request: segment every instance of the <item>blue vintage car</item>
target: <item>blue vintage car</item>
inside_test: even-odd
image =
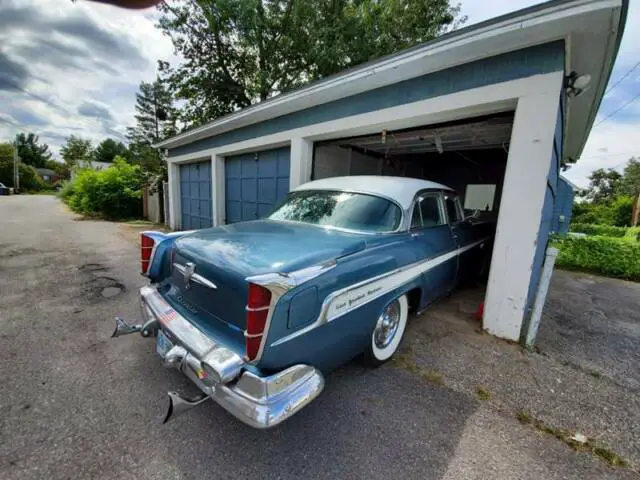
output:
[[[166,366],[178,368],[203,391],[197,398],[185,398],[172,391],[166,419],[211,398],[243,422],[258,428],[271,427],[287,419],[316,398],[323,389],[325,373],[359,355],[374,367],[388,361],[400,347],[410,311],[420,311],[464,281],[477,278],[488,268],[493,229],[491,223],[475,221],[466,217],[455,191],[443,185],[418,179],[376,176],[349,176],[312,181],[293,190],[265,219],[188,232],[171,233],[145,232],[141,235],[142,272],[151,280],[140,292],[144,323],[132,325],[117,317],[114,337],[139,331],[143,337],[155,337],[157,352]]]

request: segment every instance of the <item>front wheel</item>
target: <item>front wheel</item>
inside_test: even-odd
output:
[[[387,305],[379,316],[371,336],[370,344],[365,354],[365,359],[367,363],[373,366],[377,366],[381,365],[390,359],[396,352],[402,340],[406,327],[408,315],[408,301],[406,295],[402,295],[391,302]]]

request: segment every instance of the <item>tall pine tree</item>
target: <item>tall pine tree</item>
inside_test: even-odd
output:
[[[171,94],[159,79],[152,83],[141,82],[139,91],[136,95],[136,113],[134,117],[136,122],[135,126],[127,128],[127,137],[132,162],[139,164],[147,171],[153,173],[163,173],[166,169],[159,152],[151,146],[162,139],[177,134],[175,109],[173,107]]]

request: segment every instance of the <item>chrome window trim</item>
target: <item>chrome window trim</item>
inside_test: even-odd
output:
[[[373,235],[396,233],[404,231],[403,227],[406,222],[406,212],[398,202],[391,197],[381,194],[362,190],[352,189],[311,189],[307,190],[296,190],[289,192],[289,195],[293,193],[308,192],[335,192],[361,194],[381,198],[391,202],[392,203],[397,206],[401,214],[400,220],[396,229],[388,231],[373,232],[326,225],[322,225],[310,223],[291,220],[285,220],[273,219],[266,217],[263,219],[278,222],[283,222],[307,225],[310,225],[322,228],[350,233]]]
[[[278,302],[282,296],[290,290],[334,268],[337,264],[335,259],[325,263],[316,265],[288,273],[270,273],[247,277],[246,276],[245,281],[265,287],[271,292],[271,301],[268,308],[267,318],[265,322],[265,327],[262,333],[262,338],[257,355],[254,359],[248,362],[252,364],[257,364],[262,357],[269,332],[273,315]],[[247,334],[245,329],[245,336],[253,334]]]
[[[445,211],[443,196],[444,192],[441,190],[422,190],[417,193],[411,205],[408,217],[409,219],[408,231],[417,230],[426,230],[443,226],[448,224],[448,218]],[[428,227],[423,226],[418,227],[412,227],[411,223],[412,221],[413,213],[419,201],[429,196],[433,196],[437,197],[438,207],[441,218],[445,223]],[[421,221],[423,223],[422,213],[419,209]]]
[[[464,210],[461,208],[459,196],[456,192],[443,192],[443,198],[444,210],[446,214],[449,225],[456,225],[463,222],[465,219]],[[454,205],[460,219],[453,222],[450,217],[449,219],[448,211],[446,207],[446,200],[445,195],[450,197],[453,199]]]

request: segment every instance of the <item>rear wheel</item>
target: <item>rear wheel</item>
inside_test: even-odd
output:
[[[367,363],[373,366],[377,366],[381,365],[390,359],[396,352],[402,340],[406,327],[408,315],[408,302],[406,294],[395,299],[386,306],[379,316],[371,336],[371,340],[368,348],[365,354],[365,359]]]

